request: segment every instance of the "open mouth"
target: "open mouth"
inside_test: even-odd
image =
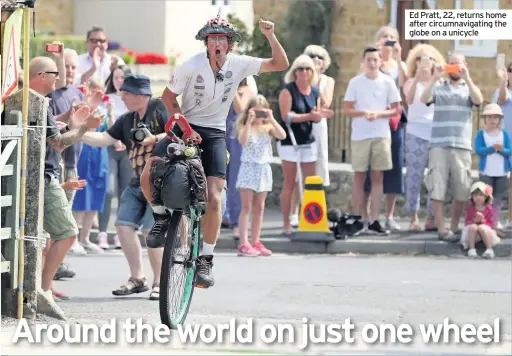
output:
[[[221,51],[220,53],[220,50],[217,49],[215,52],[216,55],[220,55]]]

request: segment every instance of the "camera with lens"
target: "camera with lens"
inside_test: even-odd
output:
[[[139,122],[136,127],[131,130],[131,132],[132,138],[134,142],[138,143],[142,142],[145,138],[152,135],[152,134],[148,128],[149,127],[142,122]]]
[[[331,209],[327,215],[328,221],[332,223],[330,229],[333,233],[336,239],[344,240],[352,236],[357,236],[364,227],[364,224],[360,221],[362,217],[361,216],[348,214],[337,209]]]

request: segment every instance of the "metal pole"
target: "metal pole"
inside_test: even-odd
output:
[[[21,142],[21,163],[20,194],[19,224],[18,255],[18,300],[17,315],[19,320],[23,318],[23,299],[24,292],[23,288],[25,260],[24,251],[24,240],[26,200],[27,153],[28,141],[28,119],[29,97],[29,62],[30,58],[29,53],[31,9],[25,5],[23,9],[23,65],[24,73],[22,111],[22,120],[23,136]]]

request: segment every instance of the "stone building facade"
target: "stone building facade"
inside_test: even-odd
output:
[[[342,105],[342,99],[350,79],[360,71],[361,60],[361,52],[366,45],[375,43],[375,33],[383,25],[394,24],[403,35],[403,23],[406,9],[420,8],[455,9],[474,9],[483,2],[471,0],[435,0],[431,1],[411,0],[336,0],[336,10],[332,14],[331,53],[332,60],[339,66],[336,74],[335,99],[334,104],[336,109]],[[509,61],[512,56],[512,40],[497,41],[497,49],[481,49],[476,47],[472,50],[467,50],[467,60],[471,75],[476,84],[481,88],[485,100],[490,101],[493,93],[499,85],[495,67],[496,59],[496,53],[506,53]],[[342,120],[341,110],[337,110],[336,116],[339,120],[330,120],[330,144],[333,160],[340,161],[343,149],[349,161],[350,155],[350,120]],[[254,0],[253,4],[255,20],[261,17],[280,22],[286,15],[291,1],[267,0]],[[421,41],[436,46],[444,56],[459,48],[454,40],[440,40],[438,41]],[[496,8],[512,10],[512,0],[486,0],[484,5]],[[404,49],[403,56],[404,61],[407,55],[406,49],[414,46],[418,41],[408,41],[402,36],[400,41]],[[475,130],[479,127],[475,119]],[[471,44],[466,41],[460,44]],[[483,43],[490,44],[489,40]]]
[[[67,35],[72,34],[74,30],[75,8],[75,1],[49,0],[45,0],[43,1],[36,1],[34,9],[36,13],[35,20],[35,26],[38,31],[51,32],[57,35]]]

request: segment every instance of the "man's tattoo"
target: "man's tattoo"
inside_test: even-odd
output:
[[[88,130],[87,125],[82,125],[77,129],[75,129],[53,138],[48,141],[48,144],[58,151],[62,151],[68,147],[79,141],[82,137]]]

